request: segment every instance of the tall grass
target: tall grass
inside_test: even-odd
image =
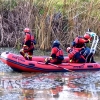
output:
[[[35,35],[37,42],[36,48],[39,48],[43,50],[50,50],[52,43],[55,39],[57,39],[61,42],[61,46],[63,49],[67,49],[66,48],[75,37],[79,35],[83,35],[87,30],[89,28],[93,31],[100,35],[100,10],[100,4],[99,0],[0,0],[0,9],[2,21],[0,23],[2,27],[0,27],[2,29],[0,41],[1,41],[0,44],[2,46],[8,46],[8,44],[13,46],[16,47],[16,45],[21,43],[23,39],[23,30],[26,26],[27,27],[31,28],[33,34]],[[5,37],[9,39],[6,40]]]

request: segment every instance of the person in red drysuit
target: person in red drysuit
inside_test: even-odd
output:
[[[45,59],[47,65],[49,63],[57,64],[61,64],[64,59],[64,55],[63,50],[58,46],[60,46],[60,42],[57,40],[56,39],[53,43],[53,44],[50,57]]]
[[[86,33],[83,37],[77,36],[79,37],[76,37],[72,43],[72,47],[78,48],[82,48],[86,47],[85,44],[90,42],[92,40],[92,36],[91,38],[90,34]]]
[[[29,28],[25,28],[24,30],[25,36],[23,46],[21,50],[20,49],[20,54],[27,60],[32,60],[33,53],[34,47],[34,46],[36,43],[35,38],[34,40],[34,36],[31,35],[30,30]]]
[[[88,62],[90,58],[86,59],[89,54],[90,54],[90,48],[86,47],[86,45],[85,44],[90,42],[92,39],[91,35],[87,33],[82,37],[76,37],[72,43],[72,45],[70,49],[68,50],[70,51],[67,50],[67,51],[69,54],[68,55],[70,59],[70,62],[74,62],[77,63],[75,62],[79,63],[83,63]],[[94,60],[92,56],[91,62],[95,63],[94,62]],[[68,49],[70,47],[66,48]]]
[[[73,48],[69,47],[67,48],[68,56],[69,58],[71,63],[85,63],[85,59],[83,55],[80,54],[80,52],[81,48]]]

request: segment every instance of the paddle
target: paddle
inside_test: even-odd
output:
[[[51,65],[58,68],[61,68],[67,71],[74,72],[74,71],[60,66],[50,63],[47,64],[50,65]],[[39,62],[37,63],[42,64],[46,65],[46,64],[42,62]]]
[[[69,71],[74,72],[74,71],[63,67],[50,63],[49,64],[54,66],[58,68],[63,68],[65,70]]]

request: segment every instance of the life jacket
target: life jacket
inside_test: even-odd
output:
[[[68,57],[70,58],[70,62],[75,62],[74,59],[74,55],[78,52],[80,51],[78,50],[73,49],[72,51],[68,53]]]
[[[36,45],[36,41],[34,37],[34,36],[31,35],[31,42],[35,45]]]
[[[63,53],[62,49],[58,49],[58,52],[56,54],[57,59],[60,60],[64,60],[64,56],[63,58],[64,53]]]
[[[55,60],[60,60],[60,61],[64,60],[64,56],[63,58],[64,53],[63,53],[62,49],[55,47],[53,47],[51,52],[51,56],[54,55],[55,55],[55,59],[54,57]]]
[[[31,35],[31,41],[35,40],[34,39],[34,36]]]
[[[29,47],[34,47],[34,44],[36,44],[36,42],[34,38],[35,37],[30,34],[30,33],[26,33],[24,41],[24,44],[28,46]]]
[[[85,43],[89,42],[87,41],[89,40],[85,40],[84,37],[76,37],[74,41],[74,45],[76,48],[80,48],[85,46]]]
[[[70,62],[79,62],[79,61],[81,58],[85,60],[84,56],[80,54],[81,48],[73,48],[73,49],[68,55],[69,59],[70,57]]]

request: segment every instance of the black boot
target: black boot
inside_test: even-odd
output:
[[[29,60],[27,56],[23,58],[27,59],[25,60]]]
[[[46,64],[50,63],[50,60],[48,60],[44,63]]]
[[[94,60],[93,53],[90,53],[87,58],[87,63],[96,63]]]

